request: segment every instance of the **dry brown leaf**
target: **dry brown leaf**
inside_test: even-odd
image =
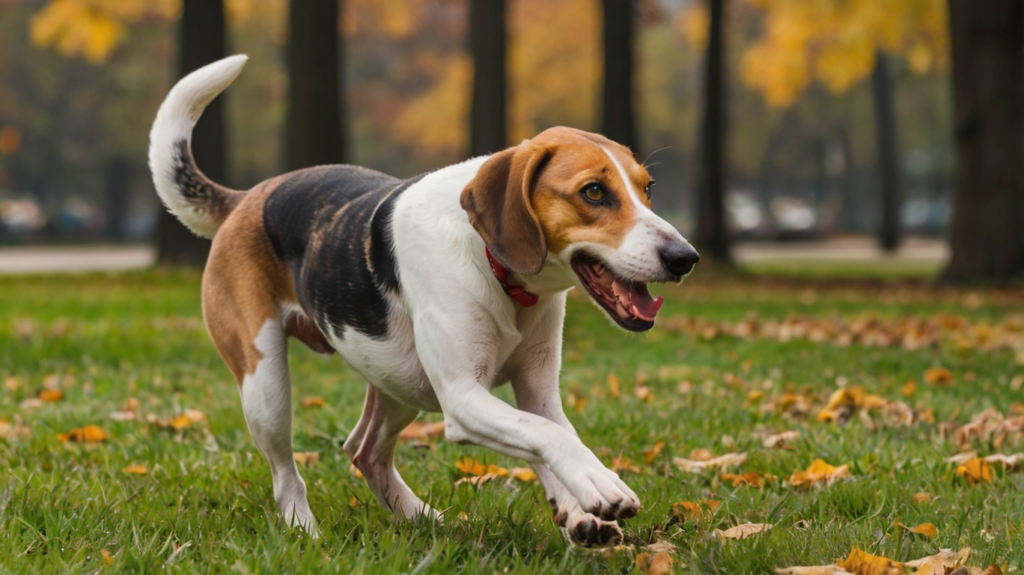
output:
[[[805,470],[799,470],[794,472],[789,479],[789,483],[796,487],[812,487],[822,482],[826,485],[830,485],[838,480],[850,477],[849,466],[845,465],[834,467],[828,464],[823,459],[817,459]]]
[[[650,575],[669,575],[672,571],[672,559],[668,552],[653,553],[655,554],[645,553],[641,553],[637,555],[636,562],[638,569],[643,573]]]
[[[309,396],[303,397],[300,401],[300,405],[304,408],[323,407],[327,404],[324,398],[319,396]]]
[[[905,566],[913,568],[917,570],[914,575],[943,575],[964,564],[970,557],[971,549],[968,546],[955,553],[950,549],[942,549],[936,554],[912,561],[906,562]]]
[[[817,417],[820,421],[829,422],[844,423],[859,409],[874,410],[887,406],[888,402],[879,396],[867,394],[862,386],[850,386],[836,390],[832,394],[825,407],[818,413]]]
[[[778,398],[762,405],[761,411],[765,413],[777,411],[791,417],[802,417],[808,414],[811,410],[811,397],[805,394],[797,394],[788,390],[782,393]]]
[[[436,422],[430,422],[414,421],[399,433],[399,441],[406,441],[428,439],[439,437],[444,434],[445,426],[444,421]]]
[[[316,465],[320,460],[320,456],[318,452],[297,452],[293,453],[294,460],[298,463],[304,465]]]
[[[19,417],[15,415],[15,423],[13,424],[5,420],[0,420],[0,439],[12,440],[16,438],[25,438],[30,436],[32,431],[27,427],[17,423],[21,421]]]
[[[76,428],[66,434],[58,434],[58,439],[63,442],[94,443],[105,441],[108,437],[104,430],[98,426],[94,425],[88,425],[81,428]]]
[[[772,528],[773,524],[761,524],[745,523],[747,524],[738,525],[723,531],[718,529],[714,531],[715,535],[723,539],[745,539],[750,536],[764,532]]]
[[[610,395],[614,398],[619,398],[621,393],[621,386],[619,378],[614,374],[609,374],[607,377],[607,383],[609,390]]]
[[[912,533],[922,535],[931,539],[937,538],[937,529],[932,523],[923,523],[913,527],[902,524],[897,520],[895,524],[897,528],[902,528]]]
[[[947,386],[952,384],[954,379],[951,370],[944,368],[933,368],[926,370],[924,376],[924,381],[929,384],[940,386]]]
[[[713,459],[714,457],[713,453],[709,450],[701,448],[699,448],[691,451],[689,455],[689,459],[695,461],[707,461]]]
[[[644,550],[653,553],[657,553],[666,552],[670,553],[675,551],[679,548],[670,542],[663,540],[659,538],[653,543],[644,547]]]
[[[357,497],[353,495],[348,503],[349,508],[354,508],[362,506],[362,504],[358,499]]]
[[[23,400],[19,404],[22,409],[37,409],[42,407],[46,404],[44,401],[38,398],[27,398]]]
[[[482,484],[497,478],[501,476],[496,473],[484,473],[486,474],[466,477],[458,479],[455,483],[456,486],[463,484],[470,484],[476,486],[482,485]]]
[[[838,563],[839,566],[856,575],[903,575],[904,572],[900,563],[896,562],[884,557],[875,556],[855,548],[852,548],[849,556],[842,562]]]
[[[511,477],[523,482],[532,482],[538,480],[536,473],[531,468],[515,467],[510,470]]]
[[[1007,468],[1015,468],[1022,465],[1024,462],[1024,453],[1019,453],[1011,455],[996,454],[985,457],[984,460],[988,463],[992,464],[999,463],[1003,464]]]
[[[956,474],[965,476],[969,484],[985,482],[989,483],[992,482],[992,475],[991,468],[985,460],[975,457],[958,466],[956,470]]]
[[[649,403],[654,401],[654,397],[649,387],[640,385],[633,388],[633,393],[636,398],[642,401]]]
[[[733,466],[740,466],[747,458],[747,453],[731,453],[720,456],[704,460],[699,460],[679,458],[674,458],[673,462],[684,471],[691,472],[700,472],[706,469],[716,469],[723,470]]]
[[[699,504],[695,502],[685,501],[680,501],[672,504],[672,513],[682,521],[689,519],[700,519],[703,514]]]
[[[106,549],[102,549],[100,553],[101,553],[101,559],[105,566],[109,566],[113,564],[113,557],[110,552]]]
[[[838,565],[832,565],[782,568],[776,568],[774,572],[778,575],[853,575]]]
[[[37,398],[45,402],[56,402],[60,401],[63,397],[63,392],[58,389],[45,389],[40,391]]]
[[[722,502],[718,500],[710,500],[706,499],[702,501],[709,509],[713,514],[722,504]]]
[[[618,456],[613,456],[611,462],[610,469],[615,472],[627,471],[636,474],[642,474],[643,470],[631,462],[629,458],[620,453]]]
[[[142,465],[133,464],[127,466],[122,469],[122,472],[129,474],[141,475],[145,475],[148,473],[148,469]]]
[[[644,459],[646,464],[650,465],[657,456],[662,452],[665,445],[664,442],[658,442],[653,446],[649,447],[642,450],[642,454],[644,455]]]
[[[182,414],[193,424],[201,422],[205,419],[205,414],[199,410],[193,409],[188,409]]]
[[[913,378],[907,381],[902,390],[903,397],[910,397],[915,392],[917,388],[917,383]]]

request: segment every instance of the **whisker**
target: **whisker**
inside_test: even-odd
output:
[[[645,169],[647,166],[647,161],[655,154],[662,151],[672,148],[672,146],[666,146],[655,150],[650,153],[641,164]],[[658,164],[653,164],[656,165]]]

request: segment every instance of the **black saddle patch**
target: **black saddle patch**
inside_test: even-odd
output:
[[[275,251],[287,264],[294,280],[300,305],[325,333],[333,332],[341,337],[344,327],[350,327],[370,337],[384,340],[387,336],[387,292],[398,293],[400,285],[394,253],[392,222],[394,203],[403,191],[422,177],[403,180],[361,167],[341,165],[313,168],[298,172],[285,180],[268,196],[263,213],[264,226]]]

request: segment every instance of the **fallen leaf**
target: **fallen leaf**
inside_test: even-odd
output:
[[[902,390],[903,397],[910,397],[916,391],[917,385],[916,381],[912,379],[907,381]]]
[[[805,470],[799,470],[794,472],[789,479],[789,483],[796,487],[811,487],[823,482],[828,486],[841,479],[850,477],[849,466],[845,465],[834,467],[828,464],[823,459],[817,459]]]
[[[37,409],[42,407],[45,403],[44,401],[38,398],[27,398],[23,400],[19,404],[22,409]]]
[[[168,426],[175,430],[181,430],[189,427],[193,424],[191,420],[186,414],[181,414],[172,419],[168,424]]]
[[[614,374],[609,374],[607,377],[607,383],[609,390],[610,395],[614,398],[619,398],[621,391],[621,385],[618,377]]]
[[[404,441],[427,439],[439,437],[444,434],[445,424],[443,421],[437,422],[430,422],[414,421],[399,433],[399,440]]]
[[[110,552],[106,549],[102,549],[100,553],[101,553],[101,558],[104,565],[109,566],[113,564],[113,558]]]
[[[148,473],[148,469],[142,465],[133,464],[127,466],[122,469],[122,472],[129,474],[141,475],[145,475]]]
[[[486,465],[468,456],[454,463],[456,467],[462,474],[479,477],[490,474],[497,476],[509,476],[508,470],[504,468],[492,465]]]
[[[319,396],[309,396],[303,397],[300,401],[300,405],[304,408],[323,407],[327,404],[324,398]]]
[[[731,453],[705,460],[698,460],[679,458],[674,458],[673,462],[684,471],[691,472],[700,472],[706,469],[716,469],[723,470],[733,466],[740,466],[747,458],[747,453]]]
[[[0,439],[12,440],[16,438],[25,438],[30,436],[31,432],[29,428],[18,423],[21,417],[15,416],[15,423],[13,424],[5,420],[0,420]]]
[[[194,424],[203,421],[205,418],[205,414],[199,410],[191,409],[187,409],[183,414],[190,422]]]
[[[653,543],[644,547],[645,550],[652,553],[671,552],[677,551],[678,547],[670,542],[663,540],[659,538]]]
[[[684,521],[687,519],[700,519],[703,514],[699,504],[695,502],[685,501],[680,501],[672,504],[672,513],[681,520],[679,521]]]
[[[662,452],[665,445],[664,442],[658,442],[653,446],[649,447],[642,450],[646,464],[650,465],[657,456]]]
[[[58,389],[43,389],[38,395],[38,399],[45,402],[56,402],[60,401],[63,397],[63,392]]]
[[[94,425],[88,425],[81,428],[76,428],[66,434],[58,434],[58,439],[63,442],[96,443],[104,441],[108,438],[104,430],[98,426]]]
[[[842,562],[838,563],[839,566],[856,575],[903,575],[904,572],[900,563],[883,557],[875,556],[855,548],[852,548],[849,556]]]
[[[776,568],[774,572],[778,575],[853,575],[838,565],[825,565],[823,566],[795,567],[783,568]]]
[[[947,386],[953,384],[953,374],[949,369],[943,368],[931,368],[926,371],[924,375],[924,381],[929,384],[940,386]]]
[[[297,452],[293,453],[294,460],[298,463],[304,465],[314,465],[319,463],[320,457],[318,452]]]
[[[627,471],[636,474],[642,474],[643,470],[631,462],[629,458],[620,453],[618,456],[613,456],[610,467],[611,470],[617,473],[621,471]]]
[[[912,533],[918,534],[933,539],[937,537],[937,529],[932,523],[923,523],[913,527],[902,524],[898,521],[896,521],[896,526]]]
[[[996,454],[985,457],[984,460],[988,463],[992,464],[999,463],[1003,464],[1007,468],[1015,468],[1024,463],[1024,453],[1016,453],[1018,454],[1010,455]]]
[[[764,436],[762,439],[762,446],[767,449],[788,447],[787,442],[796,440],[800,437],[800,432],[795,430],[789,430]]]
[[[920,492],[913,495],[913,499],[914,503],[918,504],[927,503],[935,499],[936,497],[935,495],[925,492]]]
[[[906,562],[905,566],[913,568],[917,570],[914,575],[945,575],[951,571],[964,564],[970,557],[971,549],[967,547],[955,553],[950,549],[942,549],[936,554],[912,561]]]
[[[349,508],[353,508],[359,507],[363,504],[353,495],[348,503]]]
[[[827,422],[844,423],[857,411],[861,409],[868,410],[875,410],[886,406],[888,402],[879,396],[867,394],[862,386],[849,386],[837,390],[832,394],[825,407],[818,413],[817,418],[821,421]]]
[[[636,562],[638,569],[643,573],[650,575],[666,575],[672,572],[672,558],[666,551],[653,554],[647,553],[641,553],[637,555]]]
[[[7,391],[12,392],[17,392],[20,388],[20,382],[16,377],[10,376],[5,379],[4,386]]]
[[[649,403],[654,401],[654,397],[649,387],[639,385],[634,387],[633,394],[638,399]]]
[[[484,473],[486,474],[461,478],[455,482],[456,486],[466,483],[477,486],[497,478],[501,475],[494,473]]]
[[[511,477],[523,482],[532,482],[538,480],[536,473],[531,468],[515,467],[510,470]]]
[[[712,452],[706,449],[700,448],[691,451],[689,455],[689,459],[696,461],[707,461],[715,458]]]
[[[349,464],[349,470],[356,478],[361,480],[365,478],[361,471],[353,464]]]
[[[759,472],[748,472],[741,475],[736,474],[722,473],[721,478],[723,481],[727,481],[731,483],[733,487],[737,487],[741,485],[747,485],[759,488],[763,488],[766,482],[766,477]]]
[[[772,528],[773,524],[758,524],[748,523],[733,527],[723,531],[718,529],[714,531],[715,535],[723,539],[745,539],[750,536],[764,532]]]
[[[709,509],[712,513],[716,511],[722,504],[722,502],[718,500],[708,500],[706,499],[702,501]]]
[[[956,474],[965,476],[969,484],[985,482],[992,483],[992,475],[991,468],[985,460],[975,457],[958,466],[956,470]]]

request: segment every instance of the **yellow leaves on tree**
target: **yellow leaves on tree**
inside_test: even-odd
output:
[[[896,2],[881,0],[750,0],[765,12],[765,34],[745,51],[741,63],[741,77],[746,85],[761,92],[770,105],[780,107],[791,106],[813,80],[818,80],[834,93],[843,93],[870,74],[875,64],[876,51],[883,50],[904,57],[915,72],[924,73],[936,67],[945,67],[948,60],[948,41],[945,4],[942,0],[903,0]]]
[[[136,22],[147,17],[175,18],[180,12],[180,0],[52,0],[47,6],[33,16],[30,25],[32,43],[39,47],[52,47],[60,54],[67,57],[80,55],[94,63],[102,63],[123,40],[126,34],[126,23]]]

